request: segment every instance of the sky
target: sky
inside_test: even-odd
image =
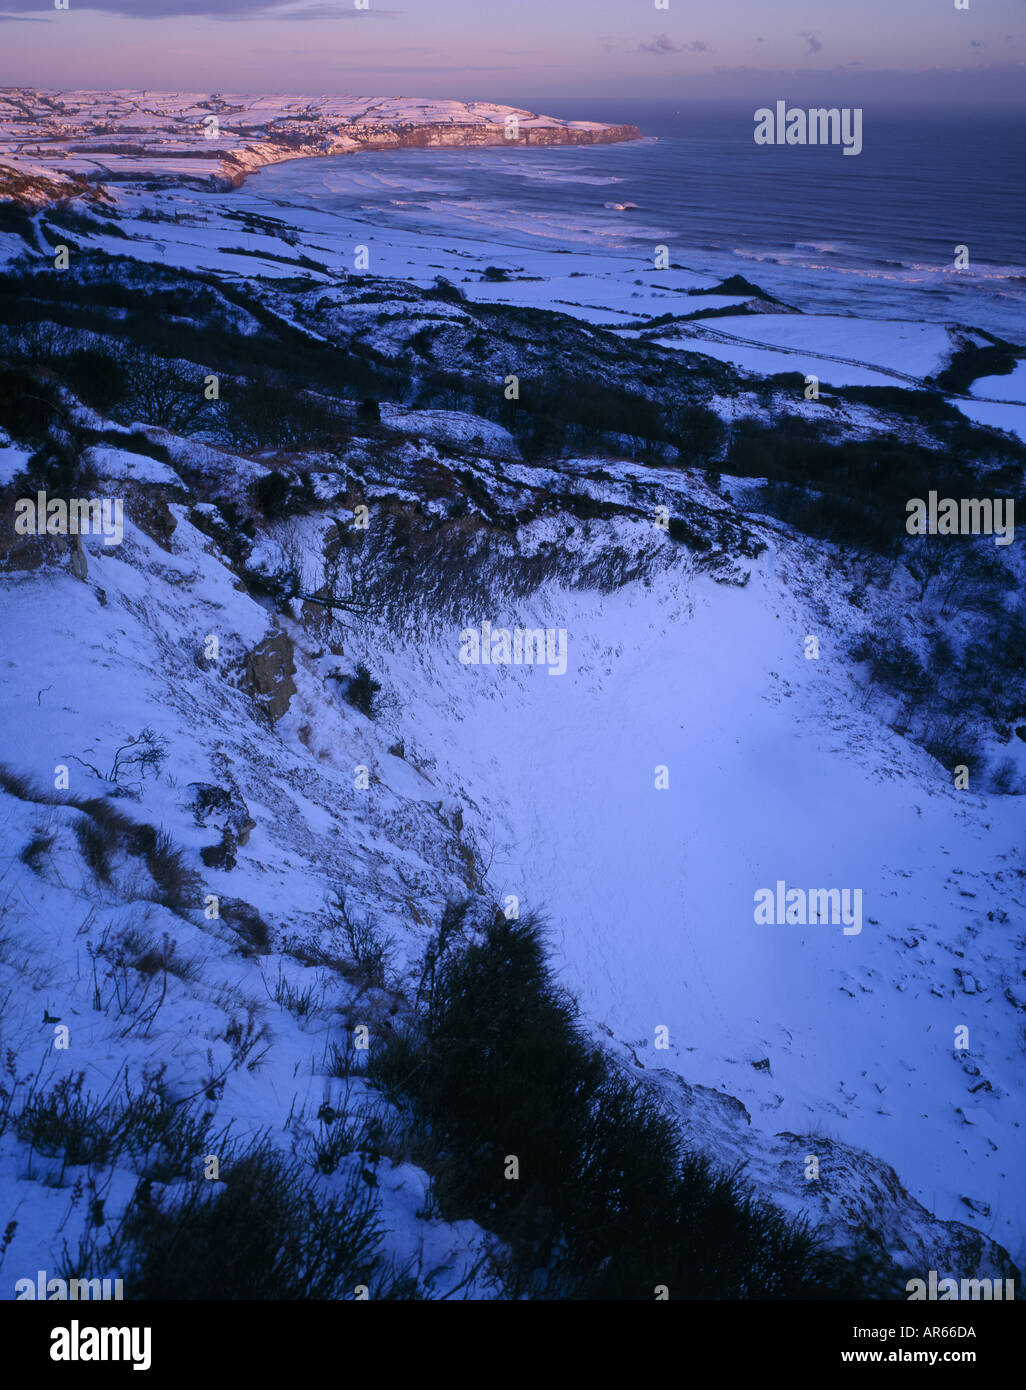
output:
[[[862,103],[910,100],[961,104],[1025,101],[1026,0],[967,0],[969,9],[956,9],[956,0],[859,0],[858,5],[819,0],[722,0],[701,6],[693,0],[0,0],[0,85],[75,88],[144,88],[203,91],[438,96],[510,103],[580,103],[580,117],[607,118],[615,103],[648,99],[681,102],[700,99],[787,100],[794,106],[827,100]]]

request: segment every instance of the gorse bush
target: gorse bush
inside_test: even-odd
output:
[[[103,1095],[95,1095],[86,1088],[84,1071],[62,1077],[49,1086],[37,1077],[8,1077],[0,1086],[0,1135],[11,1125],[20,1140],[29,1146],[31,1155],[51,1160],[49,1182],[62,1186],[66,1169],[89,1165],[109,1165],[129,1161],[140,1172],[159,1182],[181,1177],[191,1171],[200,1155],[221,1140],[209,1132],[209,1115],[200,1115],[190,1104],[173,1100],[159,1072],[144,1079],[143,1085],[133,1090],[124,1077],[123,1094],[119,1094],[116,1081]]]
[[[140,1184],[121,1226],[113,1252],[131,1297],[139,1299],[210,1300],[296,1300],[353,1298],[358,1284],[377,1289],[384,1267],[380,1252],[381,1232],[372,1196],[355,1175],[340,1196],[328,1196],[316,1186],[298,1161],[286,1159],[267,1145],[259,1145],[229,1161],[218,1184],[197,1178],[177,1193],[155,1196],[149,1183]]]
[[[381,689],[381,684],[371,676],[369,669],[362,662],[357,664],[355,674],[348,679],[345,695],[346,700],[355,708],[369,718],[373,718],[375,711],[375,700]]]
[[[559,1298],[652,1299],[657,1285],[666,1285],[671,1298],[810,1298],[866,1295],[883,1287],[878,1269],[855,1277],[849,1264],[827,1255],[809,1228],[752,1195],[737,1173],[716,1172],[704,1157],[688,1151],[678,1126],[640,1086],[629,1081],[585,1036],[574,1001],[555,980],[548,964],[542,927],[533,916],[512,922],[499,915],[472,937],[450,930],[444,949],[435,942],[431,988],[422,990],[418,1024],[396,1032],[369,1057],[368,1077],[428,1123],[435,1148],[435,1198],[446,1217],[470,1216],[505,1239],[511,1252],[506,1277],[510,1291]],[[510,1154],[519,1162],[519,1180],[506,1180],[505,1169]]]

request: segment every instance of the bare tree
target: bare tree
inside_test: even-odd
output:
[[[124,372],[127,385],[126,409],[140,421],[179,433],[189,433],[209,418],[210,406],[205,398],[202,381],[190,379],[172,363],[135,348],[126,348],[116,359]]]

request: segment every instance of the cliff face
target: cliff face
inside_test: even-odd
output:
[[[433,148],[450,147],[594,145],[641,139],[641,131],[634,125],[624,125],[584,128],[566,125],[521,127],[515,139],[505,135],[505,125],[480,122],[469,122],[461,124],[400,124],[396,125],[370,124],[347,127],[343,136],[312,141],[274,140],[246,146],[225,156],[221,161],[227,186],[238,187],[250,173],[267,165],[293,159],[354,153],[362,149]]]
[[[51,93],[21,90],[0,93],[0,197],[38,204],[111,181],[139,179],[237,187],[249,173],[270,163],[375,149],[457,146],[593,144],[640,139],[637,126],[561,120],[521,109],[476,102],[432,101],[407,98],[262,98],[150,92]]]
[[[367,125],[345,133],[360,144],[394,147],[528,144],[533,145],[574,145],[601,144],[641,139],[640,129],[632,125],[603,126],[598,128],[585,128],[565,125],[553,126],[522,127],[516,138],[505,136],[504,127],[491,123],[470,122],[459,125],[403,125],[383,128]]]

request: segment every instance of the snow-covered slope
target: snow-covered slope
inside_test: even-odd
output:
[[[7,572],[4,581],[4,650],[18,656],[5,667],[3,761],[28,782],[2,792],[2,1042],[8,1058],[7,1094],[24,1103],[33,1077],[42,1092],[83,1071],[88,1094],[100,1097],[161,1083],[177,1105],[205,1093],[218,1122],[244,1141],[269,1132],[278,1147],[308,1157],[332,1130],[323,1111],[381,1113],[380,1101],[359,1079],[331,1074],[330,1047],[351,1047],[354,1026],[387,1014],[388,999],[329,965],[343,949],[326,925],[331,888],[344,888],[351,915],[378,915],[409,950],[403,918],[421,919],[466,887],[466,868],[432,782],[386,750],[393,740],[329,692],[328,673],[341,664],[314,638],[298,650],[290,714],[278,729],[268,721],[278,673],[272,662],[256,671],[239,661],[277,631],[262,607],[242,593],[206,536],[172,503],[173,540],[165,547],[131,522],[121,548],[90,552],[88,585],[72,578],[58,558],[33,573]],[[23,1273],[57,1269],[64,1239],[74,1251],[87,1214],[74,1194],[95,1170],[26,1147],[10,1129],[0,1141],[4,1220],[18,1223],[0,1287],[7,1298]],[[372,1170],[390,1257],[432,1279],[436,1297],[461,1281],[483,1253],[481,1233],[469,1223],[452,1227],[426,1215],[429,1178],[412,1164],[383,1157]],[[66,802],[113,793],[123,816],[167,835],[204,882],[182,890],[157,883],[138,856],[116,848],[109,866],[87,866],[78,839],[92,817]],[[117,747],[146,728],[167,744],[166,773],[108,783],[85,767],[108,771]],[[222,823],[252,825],[231,869],[204,866],[200,850],[218,844]],[[127,1200],[140,1168],[125,1155],[99,1188],[112,1221]],[[229,792],[230,813],[198,819],[195,782]],[[349,1154],[321,1184],[328,1195],[357,1180],[367,1156]],[[170,948],[171,969],[150,978],[125,963]],[[152,460],[124,453],[119,485],[130,491]],[[374,769],[373,791],[354,791],[354,764],[360,760]],[[57,764],[69,768],[68,795],[53,792]],[[219,660],[202,658],[207,634],[219,636]],[[55,1050],[55,1024],[70,1029],[67,1050]],[[41,840],[44,846],[30,867],[21,853]],[[468,1288],[487,1297],[488,1280],[479,1273]],[[270,670],[265,701],[252,678]],[[128,514],[142,512],[144,492],[134,491]],[[219,899],[218,917],[210,919],[210,893]]]
[[[295,946],[328,941],[326,895],[343,887],[352,912],[373,915],[394,941],[400,978],[411,980],[426,932],[448,898],[471,892],[548,911],[560,975],[579,997],[596,1035],[683,1114],[691,1140],[721,1162],[744,1161],[764,1194],[827,1221],[842,1244],[869,1221],[908,1269],[1004,1269],[1003,1256],[958,1221],[1014,1249],[1021,1229],[1021,983],[1014,963],[1021,934],[1021,837],[1013,800],[952,791],[943,771],[859,709],[850,667],[839,661],[841,585],[807,544],[743,521],[691,475],[621,466],[589,490],[626,508],[612,523],[542,516],[511,538],[450,526],[398,587],[382,550],[395,518],[392,485],[363,480],[371,525],[351,572],[372,610],[331,620],[312,602],[275,616],[240,588],[216,537],[216,511],[170,500],[173,531],[155,526],[144,498],[174,497],[166,472],[145,482],[146,460],[107,450],[102,465],[126,492],[129,523],[122,547],[89,544],[88,582],[73,578],[59,552],[31,571],[15,567],[6,579],[3,761],[35,789],[5,794],[4,1038],[19,1076],[40,1065],[55,1077],[85,1067],[95,1088],[161,1066],[178,1094],[220,1074],[216,1119],[302,1147],[318,1132],[317,1110],[341,1094],[324,1063],[327,1044],[380,1007]],[[105,770],[117,746],[146,726],[168,745],[165,772],[139,780],[118,803],[132,821],[161,827],[203,881],[196,902],[165,906],[139,863],[119,855],[106,880],[83,862],[74,834],[83,812],[46,802],[58,766],[70,768],[70,795],[88,799],[109,789],[85,764]],[[171,978],[166,998],[146,1027],[111,1009],[89,966],[126,928],[155,943],[166,933],[198,967],[194,978]],[[392,1247],[402,1259],[417,1249],[461,1278],[481,1235],[423,1219],[424,1175],[384,1158],[377,1174]],[[68,1193],[39,1185],[47,1165],[7,1136],[1,1152],[19,1221],[10,1267],[48,1267]],[[862,930],[756,924],[752,894],[781,878],[790,886],[862,888]],[[566,629],[567,670],[461,663],[461,632],[483,624]],[[298,549],[309,592],[321,581],[352,479],[338,472],[322,512],[271,526],[259,554]],[[202,864],[218,825],[196,823],[194,783],[224,787],[251,828],[229,868]],[[741,528],[712,569],[652,522],[656,496],[676,514]],[[268,925],[270,954],[238,956],[238,923],[206,920],[199,904],[208,895],[255,905]],[[336,680],[363,659],[384,686],[383,714],[372,722],[339,698]],[[270,1031],[260,1069],[234,1064],[225,1037],[249,1013]],[[492,489],[554,486],[555,474],[510,463],[478,475]],[[244,658],[272,642],[282,662],[262,685]],[[47,1019],[70,1025],[70,1050],[54,1054]],[[295,1018],[281,979],[316,1002]],[[55,837],[33,868],[21,853],[37,836]],[[822,1180],[803,1180],[808,1154],[821,1158]],[[804,658],[806,634],[821,635],[820,659]],[[969,1051],[954,1049],[954,1029],[970,1026]],[[433,474],[456,482],[436,452]]]

